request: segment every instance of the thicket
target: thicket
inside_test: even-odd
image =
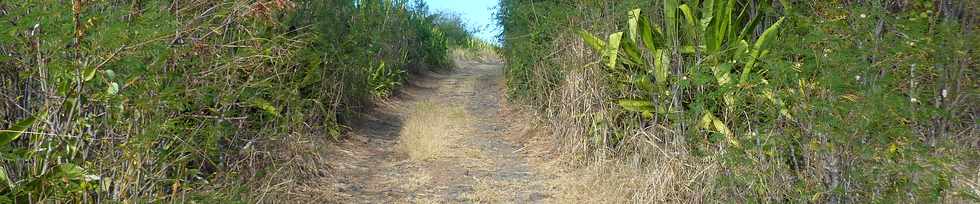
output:
[[[629,200],[651,202],[706,200],[741,202],[980,202],[979,163],[980,136],[977,131],[977,61],[977,3],[972,1],[809,1],[707,0],[546,1],[502,0],[497,20],[503,25],[503,47],[510,97],[537,109],[550,123],[564,153],[580,160],[622,160],[637,168],[657,169],[658,175],[644,175],[651,185],[634,190]]]
[[[368,107],[370,98],[387,96],[414,72],[451,69],[450,43],[471,39],[464,27],[428,11],[423,2],[403,0],[129,0],[119,1],[61,0],[0,1],[0,151],[0,203],[77,202],[185,202],[193,200],[252,199],[261,195],[248,194],[250,183],[263,182],[295,157],[276,148],[292,135],[309,138],[338,138],[353,113]]]

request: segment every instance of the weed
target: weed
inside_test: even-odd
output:
[[[972,9],[978,5],[962,1],[956,9],[945,4],[879,1],[861,3],[721,0],[701,1],[632,1],[608,2],[587,1],[551,2],[501,1],[498,19],[504,27],[502,54],[506,60],[510,97],[536,107],[550,122],[566,153],[577,159],[598,162],[622,160],[646,164],[660,164],[650,151],[689,156],[718,165],[718,172],[708,181],[710,188],[697,188],[707,199],[740,202],[952,202],[971,200],[970,187],[952,184],[974,179],[970,171],[952,170],[950,166],[974,168],[978,163],[969,149],[976,148],[972,128],[973,103],[949,101],[976,82],[965,76],[975,76],[973,51],[963,46],[975,44],[975,16],[962,15],[961,8]],[[630,164],[629,168],[648,170],[651,166]],[[674,169],[677,176],[691,170]],[[641,189],[623,188],[635,193]]]
[[[401,0],[328,1],[294,0],[257,1],[233,0],[166,1],[162,0],[88,1],[0,1],[0,115],[0,155],[0,183],[0,201],[35,202],[189,202],[208,197],[205,188],[215,197],[236,200],[262,199],[283,180],[317,173],[308,171],[279,169],[284,167],[304,169],[304,164],[274,154],[308,156],[317,152],[295,150],[298,141],[322,142],[340,138],[351,113],[365,109],[373,98],[387,96],[409,78],[407,73],[451,68],[448,42],[470,39],[456,22],[442,20],[445,16],[429,13],[424,4]],[[260,192],[255,198],[234,188],[218,189],[214,186],[232,186],[242,182]],[[300,172],[300,175],[282,175],[286,172]],[[450,37],[442,34],[448,31],[456,32]]]

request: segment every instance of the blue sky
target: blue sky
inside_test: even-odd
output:
[[[496,21],[493,19],[493,15],[495,8],[498,3],[498,0],[425,0],[431,11],[442,11],[456,13],[460,14],[467,24],[471,27],[481,28],[481,32],[476,34],[478,37],[492,42],[496,42],[496,36],[500,31],[499,26],[496,25]]]

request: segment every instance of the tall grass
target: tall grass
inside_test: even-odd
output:
[[[304,150],[290,149],[289,143],[339,138],[351,113],[368,107],[370,98],[387,96],[408,77],[408,72],[451,68],[448,39],[437,24],[441,16],[428,13],[424,4],[400,0],[324,1],[286,0],[260,1],[230,0],[196,0],[66,1],[0,1],[0,135],[0,202],[36,203],[41,202],[221,202],[258,199],[266,194],[247,194],[273,182],[281,169],[296,160],[278,155],[311,154]],[[317,171],[303,170],[304,175],[285,175],[291,177],[316,176]]]
[[[974,102],[969,102],[969,87],[975,87],[975,53],[977,16],[963,11],[978,7],[967,1],[944,1],[939,4],[899,1],[872,1],[857,3],[717,0],[706,1],[634,1],[607,2],[593,1],[549,2],[501,1],[499,19],[504,28],[502,52],[506,61],[510,97],[536,108],[549,119],[567,157],[603,164],[610,160],[623,162],[636,169],[655,169],[680,162],[701,169],[673,168],[672,184],[656,185],[678,194],[667,196],[647,196],[642,189],[625,189],[634,201],[664,201],[671,198],[747,202],[962,202],[977,199],[976,187],[977,151]]]

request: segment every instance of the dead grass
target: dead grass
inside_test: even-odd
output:
[[[416,171],[412,171],[402,175],[406,179],[392,179],[385,181],[384,185],[389,186],[398,186],[398,189],[404,189],[409,190],[415,192],[425,192],[427,187],[431,185],[434,182],[432,173],[424,169],[419,169]],[[420,195],[415,195],[419,198],[422,198],[426,196]]]
[[[494,51],[490,49],[468,48],[455,48],[451,50],[451,54],[456,62],[462,62],[490,63],[493,64],[500,63],[503,61],[498,54]]]
[[[425,101],[426,102],[420,102],[413,107],[404,122],[399,139],[398,147],[407,153],[412,160],[425,160],[441,156],[458,137],[459,122],[463,119],[464,115],[463,109],[459,107],[449,107]]]
[[[549,142],[543,142],[539,139],[532,139],[527,154],[539,155],[537,159],[532,159],[532,166],[542,174],[552,174],[553,179],[544,184],[555,191],[551,202],[556,203],[705,203],[713,192],[714,182],[719,171],[711,159],[698,159],[666,146],[655,147],[661,153],[650,153],[645,162],[633,162],[629,159],[593,157],[589,159],[576,158],[578,154],[557,152],[549,159],[543,148],[557,143],[553,140]],[[541,138],[555,138],[550,135],[529,135]]]
[[[507,201],[504,199],[508,196],[513,195],[513,193],[507,190],[513,189],[512,184],[507,183],[493,180],[489,179],[477,179],[476,183],[473,187],[473,191],[466,194],[462,196],[468,201],[479,203],[501,203]]]
[[[980,177],[980,169],[976,169],[976,165],[966,164],[961,164],[954,167],[956,172],[963,172],[955,174],[952,180],[953,189],[962,189],[961,191],[955,192],[950,195],[945,199],[956,202],[961,202],[966,203],[980,201]]]
[[[586,164],[565,166],[554,181],[554,186],[558,189],[555,198],[557,203],[579,202],[584,203],[700,203],[706,202],[705,198],[709,188],[706,188],[713,176],[713,168],[704,168],[697,172],[691,165],[686,165],[680,160],[666,160],[642,166],[638,166],[626,163],[619,160],[601,160]]]
[[[221,175],[217,176],[224,179],[211,184],[207,188],[197,189],[198,193],[216,200],[245,201],[260,203],[297,203],[326,202],[331,197],[337,194],[334,188],[327,186],[320,179],[330,171],[328,161],[322,154],[322,149],[329,149],[334,147],[322,148],[333,144],[325,137],[312,137],[313,133],[305,132],[296,132],[280,138],[251,142],[239,151],[243,158],[231,163],[232,170],[227,172],[235,172],[239,174]],[[221,189],[233,189],[235,188],[248,189],[241,192],[230,192]]]
[[[529,159],[532,166],[539,174],[548,175],[552,178],[543,184],[554,191],[548,203],[705,203],[715,192],[715,181],[720,171],[715,158],[696,158],[683,149],[667,142],[673,136],[670,131],[662,129],[635,129],[621,149],[613,150],[594,144],[587,128],[594,121],[608,117],[605,91],[596,82],[598,74],[587,71],[572,71],[562,86],[547,102],[551,108],[542,114],[510,109],[508,118],[516,125],[509,132],[509,139],[526,146],[522,151]],[[582,114],[583,110],[589,114]]]

